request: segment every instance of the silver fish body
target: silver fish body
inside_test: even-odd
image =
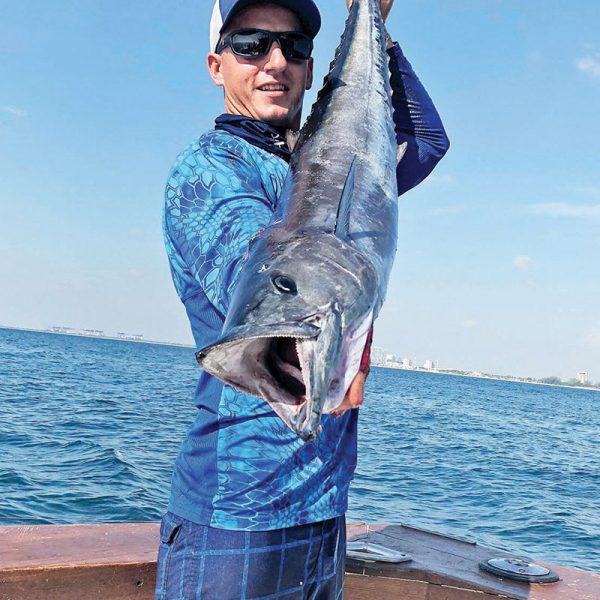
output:
[[[226,383],[249,394],[263,397],[292,430],[305,440],[312,440],[319,434],[321,415],[337,409],[358,370],[367,334],[384,301],[397,243],[397,199],[396,168],[399,155],[393,125],[387,54],[379,0],[354,0],[339,48],[313,110],[301,132],[272,224],[253,239],[233,294],[220,340],[196,353],[202,367]]]

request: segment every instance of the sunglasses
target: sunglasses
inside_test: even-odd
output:
[[[313,40],[305,34],[298,32],[275,32],[258,29],[242,29],[230,33],[221,39],[216,49],[216,53],[221,53],[225,48],[230,47],[235,55],[246,58],[256,58],[266,56],[269,52],[273,43],[277,41],[286,60],[309,60],[313,49]]]

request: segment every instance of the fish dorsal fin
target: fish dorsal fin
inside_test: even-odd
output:
[[[404,157],[406,153],[408,144],[406,143],[408,142],[404,142],[404,143],[398,146],[397,154],[396,159],[397,157],[397,164],[399,164]]]
[[[341,240],[346,241],[350,241],[350,212],[354,189],[356,166],[356,156],[355,156],[350,167],[340,201],[338,208],[335,228],[334,233]]]

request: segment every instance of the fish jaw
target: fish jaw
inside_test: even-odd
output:
[[[321,415],[336,412],[343,401],[360,367],[364,350],[373,321],[373,313],[371,310],[348,329],[343,326],[344,316],[339,307],[334,305],[331,311],[321,324],[322,331],[318,338],[312,338],[298,341],[298,354],[305,381],[307,402],[307,411],[304,425],[300,434],[303,439],[316,437],[320,432]]]
[[[358,318],[344,333],[342,349],[335,371],[330,374],[329,392],[321,413],[328,414],[336,411],[344,400],[354,380],[360,369],[368,337],[373,324],[373,311],[369,310],[362,318]]]
[[[335,377],[343,352],[343,318],[342,309],[336,302],[329,309],[314,315],[301,322],[288,323],[263,327],[259,333],[254,327],[244,326],[231,330],[227,337],[199,351],[196,355],[198,361],[205,370],[236,389],[265,399],[291,430],[305,441],[315,441],[321,430],[320,420],[333,386],[344,385]],[[282,348],[295,351],[297,360],[286,360],[281,352]]]
[[[314,343],[321,333],[320,327],[314,323],[319,322],[322,317],[314,316],[304,321],[265,326],[258,329],[253,326],[241,326],[230,330],[226,337],[196,353],[197,360],[203,369],[232,387],[248,394],[263,398],[286,424],[292,430],[305,441],[313,441],[318,434],[318,430],[308,425],[312,413],[310,396],[306,393],[306,378],[299,364],[296,366],[280,356],[280,347],[286,347],[301,355],[303,345]]]
[[[306,339],[318,336],[320,332],[319,328],[309,323],[303,322],[293,322],[274,325],[265,325],[259,328],[252,325],[243,325],[231,329],[227,335],[214,343],[199,350],[196,354],[196,359],[203,369],[235,388],[253,395],[259,395],[256,378],[263,376],[266,367],[265,363],[270,347],[274,340],[283,339]]]
[[[305,419],[299,434],[303,439],[315,439],[321,431],[321,417],[328,398],[334,386],[339,387],[339,381],[334,376],[342,355],[343,343],[343,317],[342,308],[337,302],[333,302],[327,312],[320,317],[319,324],[321,331],[320,335],[315,339],[300,341],[298,353],[306,387],[307,407],[306,414],[303,415]]]

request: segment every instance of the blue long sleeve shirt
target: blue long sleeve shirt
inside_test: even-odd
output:
[[[237,391],[202,371],[194,396],[198,414],[183,443],[174,468],[169,511],[197,523],[225,529],[246,530],[267,530],[326,520],[346,513],[348,490],[356,464],[358,411],[354,410],[337,419],[327,414],[322,419],[323,431],[314,443],[304,443],[290,430],[263,400]],[[175,287],[185,307],[197,347],[204,347],[218,339],[249,240],[270,222],[287,173],[289,155],[278,132],[269,125],[242,117],[224,116],[217,120],[216,128],[204,134],[178,157],[167,182],[164,221],[165,242]],[[397,44],[389,51],[395,127],[398,143],[407,142],[407,151],[397,170],[400,195],[418,184],[430,173],[448,149],[448,141],[437,110]]]

